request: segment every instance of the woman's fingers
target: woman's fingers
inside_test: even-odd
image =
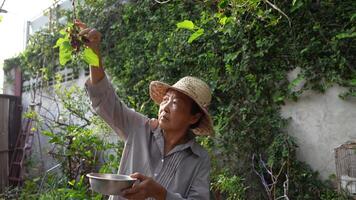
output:
[[[125,189],[122,191],[122,195],[127,196],[127,195],[131,195],[139,192],[139,186],[138,188],[139,183],[134,183],[134,185],[130,188]]]
[[[88,33],[88,37],[91,42],[100,42],[101,38],[101,33],[99,32],[95,29],[91,29]]]
[[[147,179],[147,177],[141,174],[136,172],[136,173],[130,175],[131,178],[136,178],[141,181],[145,181],[143,180]]]
[[[77,26],[81,29],[86,29],[87,27],[87,25],[79,20],[80,19],[76,19],[74,22],[76,26]]]
[[[79,27],[81,31],[78,34],[81,38],[85,45],[90,48],[97,54],[99,55],[100,50],[99,50],[101,39],[101,33],[94,28],[86,27],[88,26],[79,20],[76,20],[74,21],[75,25]]]
[[[80,36],[84,36],[88,41],[85,43],[90,42],[96,43],[100,42],[101,38],[101,34],[96,29],[86,28],[79,32],[79,33]]]
[[[86,28],[82,30],[79,32],[79,35],[84,36],[89,33],[92,29],[90,28]]]

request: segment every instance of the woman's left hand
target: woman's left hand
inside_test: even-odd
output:
[[[131,175],[129,175],[133,178],[137,178],[140,182],[141,183],[134,184],[131,188],[123,190],[123,197],[127,198],[128,199],[136,199],[134,200],[141,199],[145,199],[149,197],[153,197],[158,200],[164,200],[166,196],[166,192],[167,192],[165,188],[151,178],[143,175],[139,173],[135,173]]]

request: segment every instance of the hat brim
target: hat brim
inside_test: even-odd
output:
[[[214,134],[213,123],[210,115],[207,110],[207,109],[202,106],[197,102],[194,99],[194,98],[184,91],[180,89],[159,81],[153,81],[150,83],[149,90],[151,99],[157,104],[160,105],[166,93],[169,89],[175,90],[184,94],[191,98],[191,99],[197,103],[197,104],[201,109],[204,113],[201,120],[197,128],[192,129],[193,133],[197,135],[208,136],[213,136]]]

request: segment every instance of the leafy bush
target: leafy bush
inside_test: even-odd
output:
[[[32,179],[26,181],[21,191],[17,188],[11,189],[2,196],[7,199],[79,199],[101,199],[105,197],[93,192],[89,188],[88,179],[84,176],[88,173],[95,172],[116,173],[118,169],[120,159],[123,146],[123,142],[110,140],[111,129],[97,116],[91,111],[88,98],[84,93],[84,91],[76,86],[64,88],[61,82],[61,77],[57,75],[57,83],[54,89],[55,95],[52,99],[48,97],[51,105],[56,104],[62,108],[57,111],[50,110],[44,105],[38,110],[31,110],[25,113],[25,117],[33,119],[36,123],[36,127],[43,135],[47,136],[52,147],[49,152],[59,165],[59,169],[54,174],[48,171],[37,176],[32,174]]]
[[[239,200],[246,199],[245,193],[247,188],[244,184],[244,179],[241,177],[234,175],[230,175],[232,174],[226,171],[223,173],[218,175],[212,182],[212,187],[214,191],[218,191],[222,193],[225,196],[224,199],[231,200]]]

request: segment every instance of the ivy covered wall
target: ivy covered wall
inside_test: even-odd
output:
[[[307,165],[297,160],[295,155],[296,141],[285,132],[289,122],[280,115],[282,105],[288,100],[297,101],[303,91],[311,89],[322,93],[334,84],[338,84],[349,89],[341,97],[346,98],[355,96],[356,77],[355,62],[356,43],[355,38],[356,2],[351,0],[337,1],[328,0],[322,1],[300,0],[271,2],[267,0],[176,1],[160,4],[152,0],[147,0],[122,4],[115,0],[99,1],[86,0],[78,8],[78,15],[81,20],[98,29],[103,35],[102,51],[104,59],[104,65],[119,94],[129,106],[152,117],[156,116],[157,108],[149,98],[148,87],[151,80],[158,80],[173,83],[183,76],[190,75],[200,77],[211,86],[213,93],[213,101],[209,111],[213,114],[216,133],[214,137],[198,138],[209,151],[213,160],[212,188],[221,192],[224,197],[232,199],[265,199],[268,195],[261,181],[263,177],[267,183],[273,183],[273,178],[266,171],[272,169],[278,180],[270,195],[277,196],[283,195],[283,183],[288,179],[288,195],[290,199],[340,199],[328,184],[319,180],[317,172],[312,171]],[[52,30],[47,38],[44,31],[33,38],[42,40],[31,44],[23,55],[23,69],[30,74],[40,68],[46,76],[51,76],[51,67],[55,66],[56,53],[52,53],[55,39],[59,34]],[[299,74],[292,82],[288,81],[287,74],[297,67],[302,68]],[[187,29],[178,28],[176,24],[189,19],[193,24],[193,28]],[[86,67],[82,62],[76,60],[66,65],[76,67]],[[292,89],[302,81],[306,81],[301,90]],[[193,42],[189,40],[190,36],[200,29]],[[49,56],[45,57],[35,53],[37,51]],[[262,161],[266,163],[266,168],[261,165]]]

